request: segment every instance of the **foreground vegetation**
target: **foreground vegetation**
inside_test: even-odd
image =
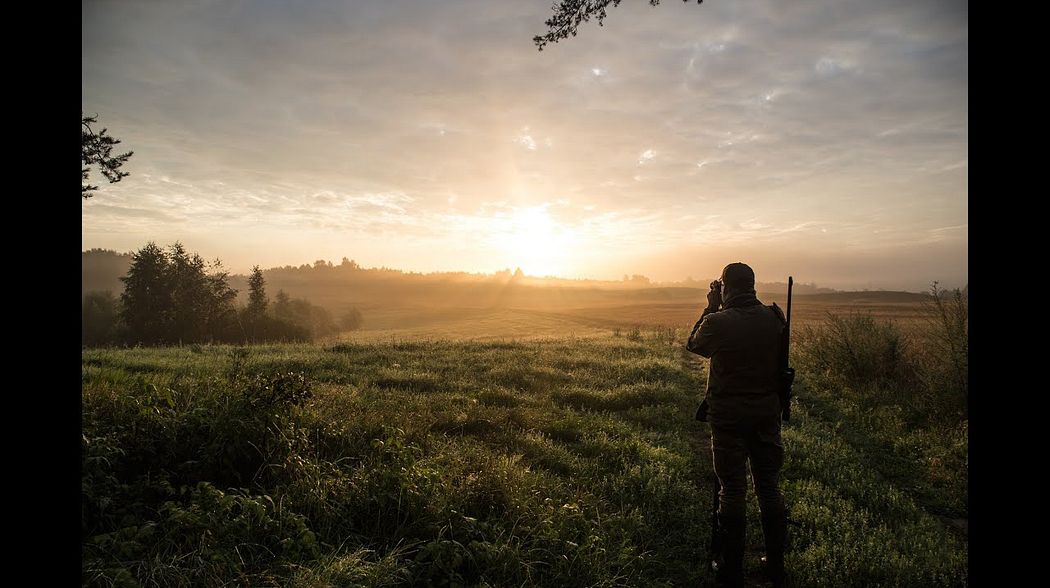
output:
[[[691,420],[704,379],[702,360],[682,352],[682,332],[663,330],[594,338],[509,342],[421,341],[322,346],[303,344],[84,350],[83,359],[83,580],[86,585],[219,585],[372,586],[445,585],[652,586],[709,585],[713,581],[705,568],[712,475],[704,425]],[[951,586],[967,584],[967,539],[944,520],[966,518],[965,427],[918,425],[892,403],[864,406],[854,393],[835,393],[836,371],[801,371],[793,423],[785,428],[787,455],[783,486],[793,511],[787,565],[795,586]],[[751,494],[748,569],[755,583],[762,542],[756,502]]]

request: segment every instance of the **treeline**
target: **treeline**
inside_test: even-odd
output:
[[[118,294],[124,287],[119,277],[125,276],[130,265],[132,253],[119,253],[115,251],[95,248],[82,252],[81,256],[82,270],[82,295],[94,291],[101,292],[110,291]]]
[[[124,288],[118,299],[111,291],[95,291],[84,294],[82,310],[82,343],[89,346],[127,344],[161,345],[195,343],[255,343],[281,341],[306,341],[337,333],[341,329],[327,310],[304,299],[293,299],[283,291],[278,291],[273,302],[269,299],[261,270],[256,266],[248,280],[248,303],[239,307],[236,302],[238,291],[230,286],[230,277],[218,260],[208,265],[197,253],[191,254],[178,242],[164,250],[151,242],[132,255],[126,275],[120,278]],[[355,307],[342,318],[342,329],[358,329],[364,321]]]
[[[624,281],[527,277],[521,270],[506,269],[492,273],[442,272],[422,273],[386,268],[367,268],[344,256],[339,264],[318,258],[313,264],[287,265],[262,270],[267,282],[273,290],[282,289],[308,299],[338,316],[350,308],[435,307],[475,307],[566,308],[643,303],[667,303],[703,301],[711,280],[689,280],[671,283],[655,283],[643,275],[626,276]],[[130,255],[92,249],[82,254],[84,276],[82,291],[109,290],[119,293],[121,286],[119,279],[130,265]],[[245,293],[248,289],[248,275],[229,275],[229,284],[242,292],[237,302],[246,303]],[[761,298],[765,293],[786,293],[786,283],[760,282],[757,287]],[[794,293],[800,295],[834,292],[814,285],[795,282]]]

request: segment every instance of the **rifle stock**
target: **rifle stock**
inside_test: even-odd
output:
[[[722,552],[722,534],[718,516],[718,511],[720,503],[720,481],[715,477],[712,488],[713,492],[712,499],[712,507],[710,516],[711,534],[711,538],[709,546],[709,561],[713,571],[717,571]]]

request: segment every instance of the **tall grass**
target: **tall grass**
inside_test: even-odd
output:
[[[869,406],[887,401],[905,402],[916,383],[915,364],[909,353],[909,340],[893,323],[864,314],[835,315],[828,314],[826,322],[819,326],[803,326],[796,337],[795,356],[799,369],[817,378],[826,387],[842,390]]]
[[[659,586],[714,585],[703,563],[708,537],[710,450],[693,415],[704,383],[704,362],[682,350],[682,330],[639,330],[637,335],[519,342],[399,341],[379,344],[223,346],[83,351],[82,530],[83,584],[92,586],[143,585],[176,586]],[[958,512],[956,452],[936,429],[914,429],[901,411],[880,404],[870,411],[834,386],[843,381],[862,389],[867,362],[891,361],[886,351],[869,360],[861,353],[852,367],[828,364],[829,376],[800,367],[798,412],[785,434],[784,488],[799,527],[792,531],[787,564],[795,585],[955,586],[966,583],[966,550],[928,511]],[[754,581],[763,544],[752,492],[747,567]],[[862,328],[827,336],[861,337]]]
[[[905,409],[916,423],[956,423],[967,420],[968,368],[968,302],[959,289],[949,292],[939,289],[935,281],[925,304],[928,316],[919,328],[903,329],[895,322],[860,313],[841,315],[829,313],[824,324],[804,326],[798,329],[793,358],[823,388],[838,390],[853,397],[867,408],[892,405]]]
[[[968,297],[959,289],[948,291],[938,288],[938,282],[933,282],[925,306],[930,316],[927,320],[923,345],[918,358],[918,372],[923,382],[924,401],[932,414],[968,418]]]
[[[676,585],[699,582],[703,500],[695,481],[703,464],[686,440],[693,397],[701,381],[680,364],[677,347],[646,334],[639,339],[573,340],[521,343],[424,342],[322,347],[299,345],[229,348],[86,351],[84,363],[83,583],[103,586],[132,581],[165,585],[430,585],[553,586]]]

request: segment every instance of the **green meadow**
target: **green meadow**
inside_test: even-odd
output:
[[[692,420],[705,380],[705,361],[684,351],[684,329],[640,329],[584,337],[471,341],[446,338],[254,346],[193,346],[83,350],[82,579],[89,586],[690,586],[715,585],[706,566],[713,479],[706,425]],[[877,392],[908,383],[899,379],[860,387],[828,362],[834,331],[814,329],[799,335],[798,378],[792,422],[783,428],[787,453],[782,485],[791,509],[787,566],[792,586],[967,586],[966,418],[918,418],[920,405],[897,402],[899,394]],[[763,551],[757,504],[750,492],[747,569],[751,585],[763,585],[758,559]]]

